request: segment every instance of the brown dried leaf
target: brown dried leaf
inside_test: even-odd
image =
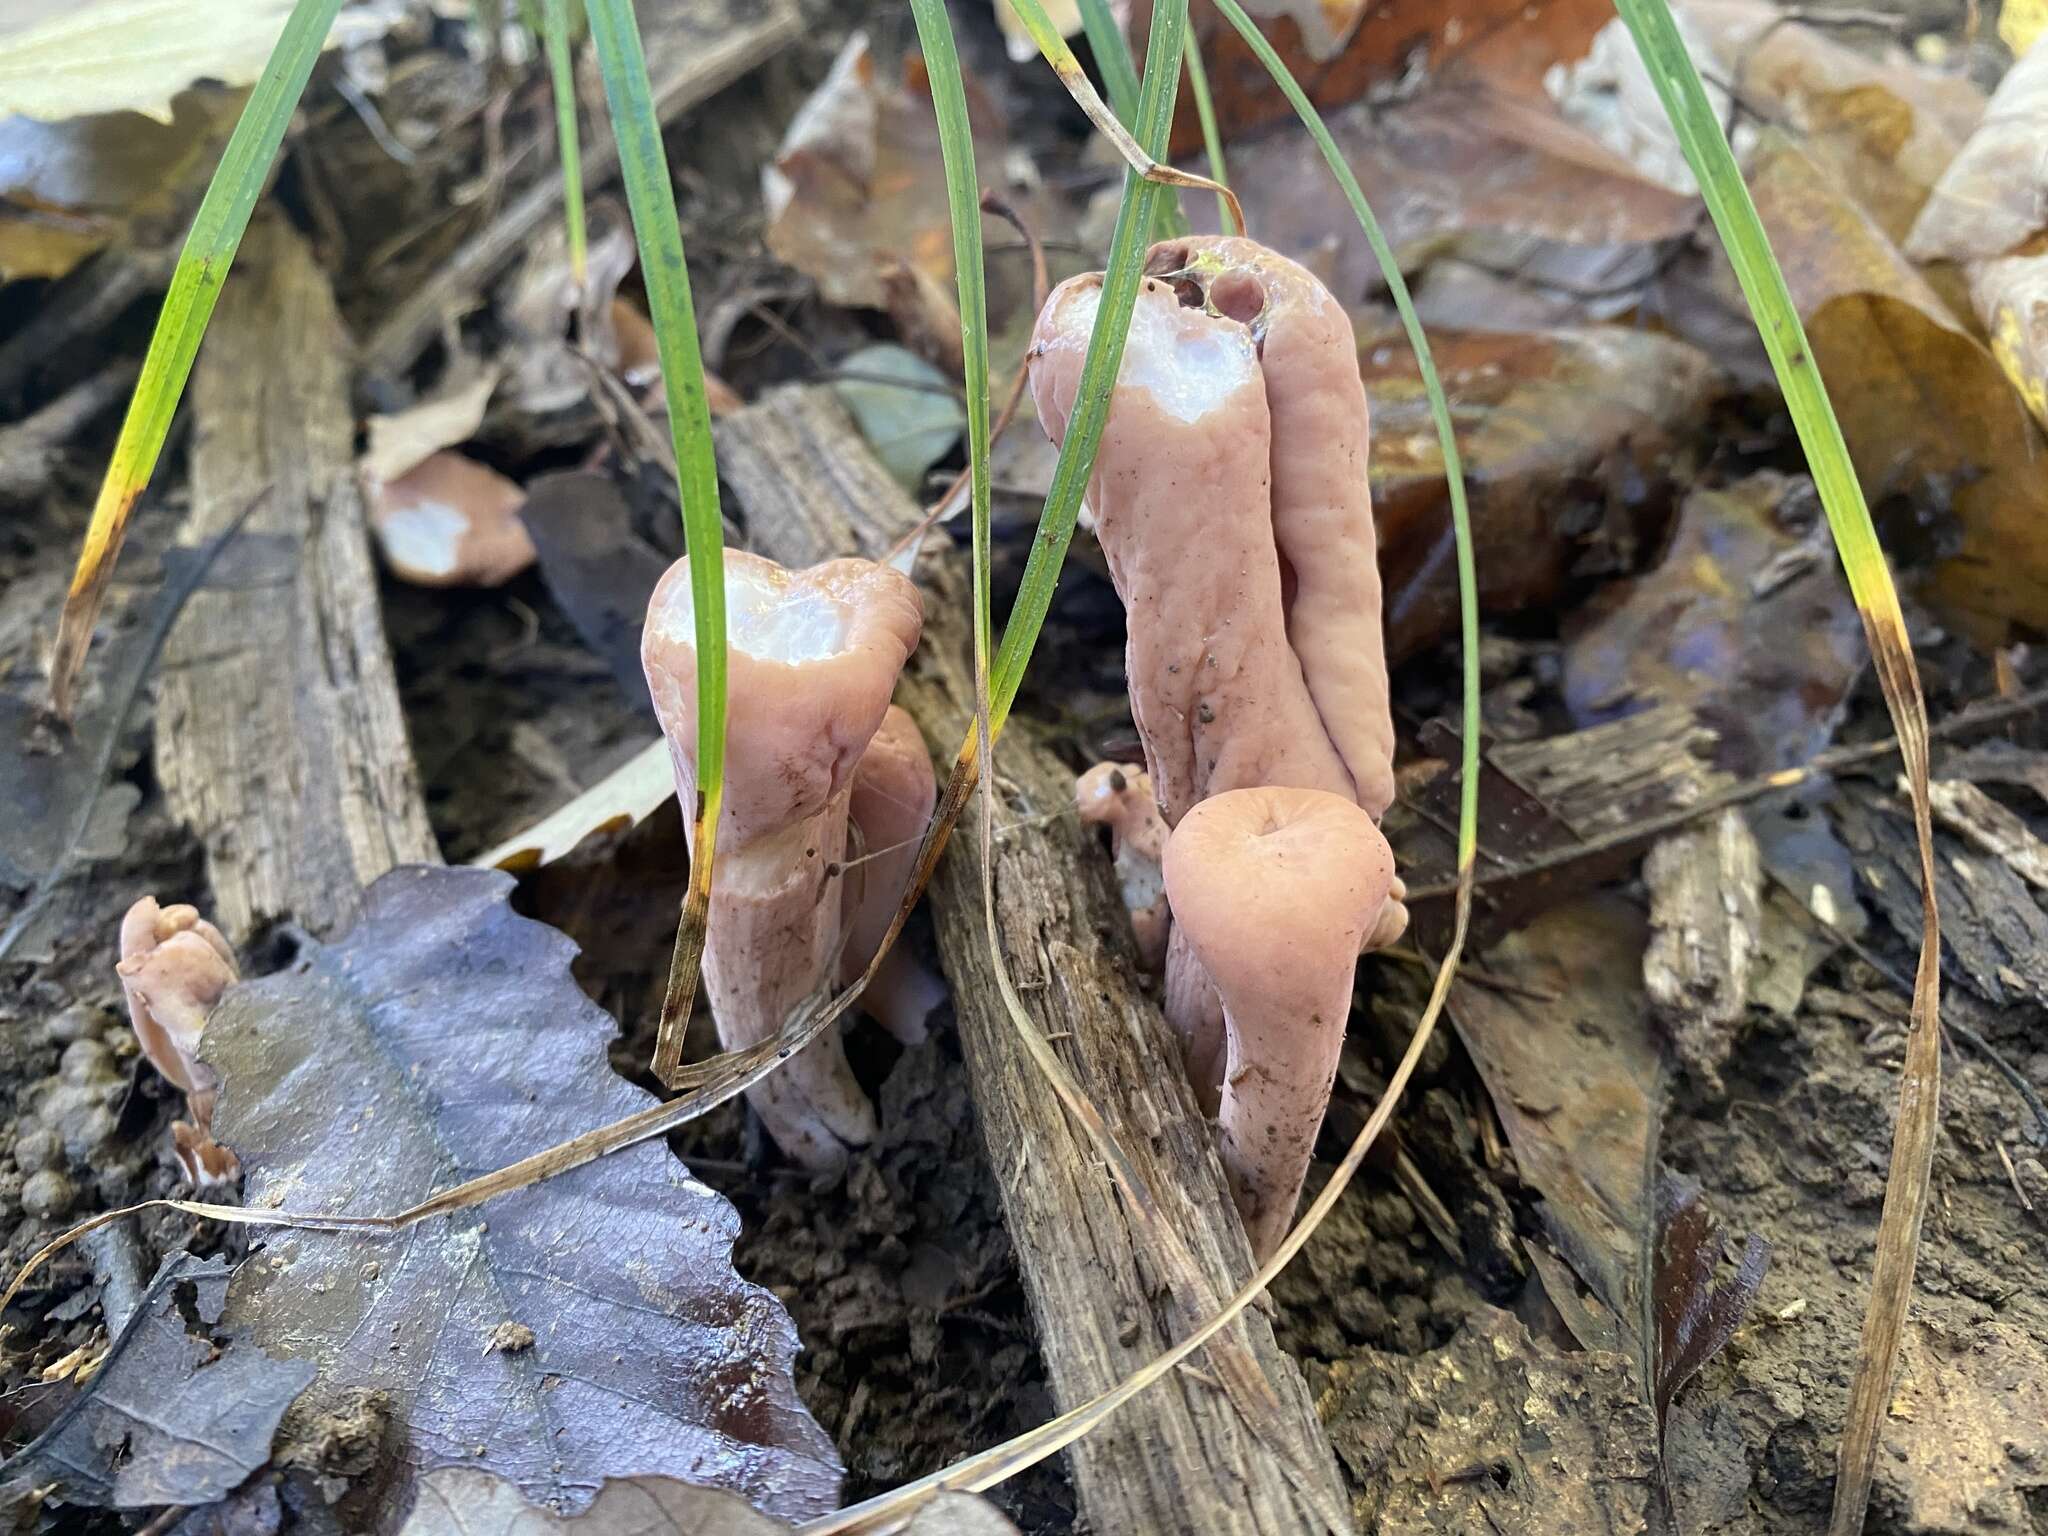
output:
[[[1418,67],[1440,77],[1481,81],[1496,89],[1536,94],[1550,65],[1582,57],[1598,29],[1614,15],[1608,0],[1374,0],[1274,0],[1264,9],[1275,14],[1260,27],[1319,108],[1326,110],[1356,101],[1375,86],[1401,80]],[[1214,12],[1202,6],[1195,12],[1195,29],[1203,47],[1219,124],[1227,140],[1257,126],[1292,118],[1292,110],[1264,68],[1233,30]],[[1199,151],[1202,142],[1198,120],[1185,92],[1176,115],[1172,144],[1175,155]],[[1313,50],[1316,39],[1349,35],[1335,57],[1319,58]],[[1142,37],[1149,23],[1149,6],[1138,5],[1130,31]],[[1292,13],[1310,7],[1319,14],[1306,31]],[[1232,185],[1243,186],[1232,159]],[[1351,19],[1370,11],[1363,25]]]
[[[1329,116],[1327,125],[1361,184],[1370,191],[1374,211],[1396,250],[1440,237],[1476,231],[1515,232],[1578,245],[1640,244],[1685,234],[1698,222],[1698,202],[1645,180],[1634,167],[1560,115],[1548,100],[1458,81],[1442,83],[1389,107],[1359,103]],[[1260,238],[1311,263],[1338,295],[1354,300],[1382,287],[1377,262],[1345,203],[1328,195],[1328,172],[1304,129],[1294,126],[1273,130],[1229,149],[1231,179]],[[1215,227],[1214,205],[1193,198],[1189,210],[1205,228]]]
[[[1651,1318],[1646,1320],[1645,1333],[1657,1340],[1652,1380],[1660,1432],[1668,1425],[1671,1405],[1677,1393],[1733,1336],[1754,1304],[1768,1267],[1771,1246],[1758,1235],[1749,1235],[1732,1277],[1716,1282],[1725,1249],[1722,1235],[1696,1184],[1665,1170],[1658,1179],[1656,1248],[1652,1268]]]
[[[1668,549],[1658,565],[1641,577],[1607,586],[1587,608],[1588,621],[1565,649],[1563,694],[1574,720],[1590,726],[1659,703],[1686,704],[1719,735],[1722,763],[1745,776],[1803,764],[1827,745],[1865,659],[1863,631],[1809,480],[1762,471],[1724,490],[1697,490],[1685,499]]]
[[[42,1504],[139,1509],[168,1505],[201,1506],[223,1499],[270,1460],[273,1438],[286,1411],[314,1380],[312,1365],[272,1357],[233,1326],[220,1326],[232,1271],[219,1256],[202,1262],[180,1251],[167,1257],[134,1313],[82,1392],[43,1434],[0,1466],[0,1507],[29,1492]]]
[[[1584,569],[1628,564],[1638,532],[1633,523],[1660,509],[1664,489],[1687,474],[1685,449],[1724,385],[1707,356],[1668,337],[1617,327],[1528,334],[1433,334],[1430,340],[1458,433],[1470,500],[1483,612],[1508,613],[1552,603],[1562,595],[1568,578]],[[1361,339],[1362,366],[1373,416],[1370,468],[1383,576],[1390,659],[1412,655],[1455,631],[1458,610],[1448,500],[1440,447],[1411,350],[1389,334]]]
[[[798,1401],[789,1375],[798,1339],[780,1304],[731,1270],[738,1215],[657,1143],[647,1143],[394,1239],[304,1232],[277,1237],[236,1275],[225,1317],[257,1343],[320,1368],[302,1412],[317,1416],[351,1391],[380,1393],[394,1420],[358,1493],[365,1522],[393,1530],[420,1473],[454,1461],[495,1473],[569,1513],[585,1504],[607,1478],[657,1474],[736,1491],[766,1511],[803,1519],[834,1507],[840,1470],[830,1442]],[[203,1055],[224,1079],[215,1130],[242,1157],[249,1205],[369,1213],[403,1209],[438,1190],[648,1108],[653,1099],[612,1074],[605,1050],[617,1027],[570,980],[571,942],[509,910],[509,876],[409,866],[383,877],[364,895],[364,917],[345,939],[313,950],[289,971],[235,989],[209,1020]],[[532,1348],[485,1353],[486,1344],[507,1321],[533,1330]]]
[[[887,308],[886,273],[908,265],[943,291],[954,283],[951,230],[935,119],[919,60],[911,57],[899,82],[881,80],[865,32],[856,32],[846,43],[828,76],[792,119],[773,163],[762,171],[768,247],[773,254],[813,279],[827,302],[852,307]],[[986,102],[970,95],[976,151],[985,183],[1001,184],[1002,135]]]
[[[1992,354],[1962,327],[1871,219],[1846,196],[1839,178],[1783,136],[1766,137],[1750,185],[1836,407],[1857,472],[1873,505],[1893,501],[1933,528],[1939,557],[1924,594],[1977,639],[1996,643],[2013,624],[2048,629],[2048,477],[2042,476],[2042,433]]]

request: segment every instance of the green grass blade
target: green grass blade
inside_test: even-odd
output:
[[[1200,48],[1200,40],[1191,27],[1185,39],[1185,58],[1190,88],[1202,133],[1209,177],[1220,187],[1228,188],[1224,150]],[[1219,228],[1223,233],[1245,233],[1230,199],[1219,192],[1217,196]]]
[[[569,0],[542,0],[544,45],[549,62],[557,119],[558,144],[564,195],[564,211],[573,277],[580,294],[587,282],[587,239],[580,157],[576,90],[569,32]]]
[[[135,503],[153,473],[223,283],[341,0],[297,0],[263,71],[251,93],[196,214],[168,287],[146,358],[97,498],[60,622],[50,677],[50,705],[61,716],[70,716],[80,666]]]
[[[693,828],[691,880],[657,1038],[654,1072],[666,1084],[680,1068],[683,1034],[694,999],[723,789],[728,683],[722,523],[713,443],[694,308],[670,174],[631,0],[587,0],[586,10],[598,55],[634,228],[663,377],[690,569],[694,613],[698,699],[697,806],[684,806]]]
[[[990,644],[990,469],[991,429],[988,325],[979,183],[963,79],[954,37],[942,0],[911,0],[939,130],[952,232],[964,367],[971,495],[975,664],[978,677],[985,672]]]
[[[1093,332],[1084,360],[1082,378],[1017,597],[1003,635],[991,678],[991,722],[998,732],[1007,718],[1050,606],[1101,438],[1142,276],[1145,246],[1165,188],[1127,169]],[[1171,123],[1187,20],[1187,0],[1161,0],[1155,5],[1144,76],[1138,95],[1134,134],[1144,151],[1156,157],[1164,152]]]
[[[1127,128],[1135,129],[1140,91],[1139,77],[1127,41],[1106,0],[1078,0],[1084,33],[1103,79],[1111,107]]]
[[[1415,354],[1443,454],[1452,513],[1460,601],[1463,684],[1463,726],[1458,861],[1461,876],[1470,870],[1476,854],[1478,763],[1480,736],[1479,656],[1476,573],[1470,519],[1461,460],[1447,403],[1429,346],[1394,254],[1356,179],[1319,114],[1285,64],[1235,0],[1213,0],[1219,10],[1265,66],[1307,128],[1344,193],[1379,264]]]
[[[1838,1467],[1830,1536],[1855,1536],[1863,1527],[1877,1449],[1910,1300],[1918,1242],[1928,1199],[1933,1147],[1939,1130],[1939,916],[1936,908],[1925,706],[1901,608],[1833,409],[1788,288],[1720,124],[1664,0],[1617,0],[1618,7],[1676,132],[1762,337],[1800,440],[1868,639],[1908,773],[1921,861],[1923,933],[1894,1141],[1867,1308]]]

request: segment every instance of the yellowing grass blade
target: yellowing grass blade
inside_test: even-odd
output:
[[[50,670],[48,703],[57,716],[69,719],[75,704],[77,679],[133,507],[151,478],[219,294],[288,125],[342,0],[298,0],[246,104],[197,212],[169,284],[140,375],[97,498],[61,616]]]
[[[1898,1118],[1867,1308],[1839,1464],[1829,1536],[1854,1536],[1863,1528],[1882,1423],[1910,1301],[1918,1241],[1928,1199],[1933,1147],[1940,1126],[1939,931],[1933,857],[1926,712],[1902,611],[1836,419],[1789,292],[1719,122],[1664,0],[1616,0],[1677,134],[1761,333],[1800,440],[1863,623],[1909,781],[1921,863],[1923,932],[1911,1010]]]

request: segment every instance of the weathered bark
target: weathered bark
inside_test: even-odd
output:
[[[1139,989],[1140,972],[1106,856],[1071,815],[1073,774],[1017,720],[998,743],[997,903],[1004,952],[1027,1009],[1128,1153],[1219,1297],[1231,1294],[1251,1271],[1249,1252],[1211,1142],[1156,1004]],[[1053,1390],[1063,1410],[1095,1396],[1162,1351],[1181,1332],[1163,1275],[1146,1252],[1108,1173],[1026,1053],[997,991],[981,905],[979,833],[972,805],[940,865],[931,894],[943,966],[949,978],[978,1111],[1035,1314]],[[1075,1482],[1092,1529],[1124,1535],[1312,1532],[1323,1528],[1313,1509],[1345,1509],[1329,1446],[1300,1373],[1254,1310],[1238,1333],[1275,1391],[1281,1409],[1254,1434],[1220,1389],[1187,1371],[1144,1392],[1072,1448]],[[877,463],[827,390],[785,389],[719,423],[721,473],[738,495],[752,546],[789,565],[855,552],[878,556],[919,514]],[[925,732],[943,776],[973,716],[965,562],[948,550],[920,563],[927,608],[925,638],[897,695]]]
[[[328,283],[302,240],[278,217],[268,214],[253,223],[223,294],[194,377],[192,504],[180,541],[197,544],[218,534],[262,498],[207,586],[193,595],[165,646],[155,736],[156,767],[173,814],[192,825],[206,848],[214,921],[238,944],[266,920],[286,917],[325,937],[349,925],[360,888],[398,863],[440,860],[422,799],[389,656],[352,459],[353,422],[347,392],[351,348]]]

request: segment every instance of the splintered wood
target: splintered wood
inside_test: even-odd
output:
[[[156,766],[172,815],[192,826],[205,847],[215,920],[235,943],[246,942],[263,922],[286,917],[323,936],[348,926],[361,888],[398,863],[438,861],[400,708],[352,464],[353,421],[347,391],[350,348],[328,283],[304,243],[279,217],[267,215],[253,223],[222,297],[193,381],[192,508],[179,538],[190,545],[215,537],[261,499],[204,588],[194,594],[165,646],[155,741]]]

